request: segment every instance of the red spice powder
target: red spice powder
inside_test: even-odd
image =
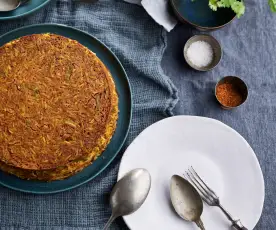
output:
[[[226,82],[226,83],[219,84],[216,91],[216,94],[217,98],[222,105],[229,107],[235,107],[243,103],[243,96],[239,89],[233,84],[229,83]]]

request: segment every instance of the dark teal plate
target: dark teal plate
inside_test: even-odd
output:
[[[216,11],[210,9],[208,4],[210,0],[170,0],[173,9],[176,15],[181,22],[190,24],[196,28],[202,30],[214,30],[223,27],[229,23],[234,19],[236,15],[231,9],[227,8],[221,8]]]
[[[0,12],[0,21],[4,20],[8,20],[17,18],[21,17],[26,16],[32,13],[46,5],[51,0],[30,0],[29,2],[17,8],[16,10],[8,12]]]
[[[58,34],[78,41],[82,44],[87,47],[97,55],[109,69],[113,77],[119,97],[119,116],[115,133],[110,143],[107,148],[99,158],[89,166],[79,173],[67,179],[60,181],[48,182],[26,181],[0,171],[0,184],[15,190],[31,193],[44,194],[55,193],[71,189],[81,185],[91,180],[104,170],[113,160],[121,148],[128,134],[132,113],[132,108],[131,91],[126,72],[118,59],[105,45],[91,35],[76,29],[62,25],[50,24],[40,24],[31,26],[23,27],[10,32],[0,37],[0,46],[1,46],[10,41],[25,35],[43,33],[49,33],[47,32]]]

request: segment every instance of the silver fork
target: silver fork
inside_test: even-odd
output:
[[[216,194],[201,178],[194,169],[193,167],[190,167],[185,173],[184,177],[192,184],[193,184],[200,194],[203,200],[210,206],[218,206],[231,222],[233,227],[237,229],[238,230],[249,230],[245,227],[244,227],[240,220],[234,220],[230,213],[226,211],[224,207],[220,204],[220,200],[218,196]]]

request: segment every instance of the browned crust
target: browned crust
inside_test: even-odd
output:
[[[104,151],[114,132],[118,115],[118,98],[113,80],[109,72],[96,55],[76,41],[55,34],[35,34],[20,38],[5,45],[0,48],[0,169],[24,178],[45,180],[62,179],[75,173],[85,167]]]
[[[55,169],[45,170],[29,170],[23,169],[8,165],[1,161],[0,162],[0,169],[5,172],[15,175],[23,179],[32,180],[39,180],[46,181],[61,180],[71,176],[77,173],[86,167],[92,162],[97,159],[104,150],[110,141],[114,131],[115,131],[116,125],[117,120],[115,119],[118,115],[118,107],[114,107],[111,112],[110,119],[106,128],[105,133],[98,141],[98,146],[84,159],[80,159],[74,162],[71,162],[65,166],[62,166]],[[118,103],[117,97],[113,97],[113,103]]]

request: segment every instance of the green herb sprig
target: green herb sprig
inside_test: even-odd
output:
[[[269,5],[271,9],[272,12],[276,13],[276,0],[269,0]]]
[[[230,8],[236,13],[238,18],[242,16],[245,12],[245,5],[243,1],[241,0],[209,0],[209,6],[212,10],[217,11],[218,8]],[[272,12],[276,13],[276,0],[268,0],[268,2]]]

